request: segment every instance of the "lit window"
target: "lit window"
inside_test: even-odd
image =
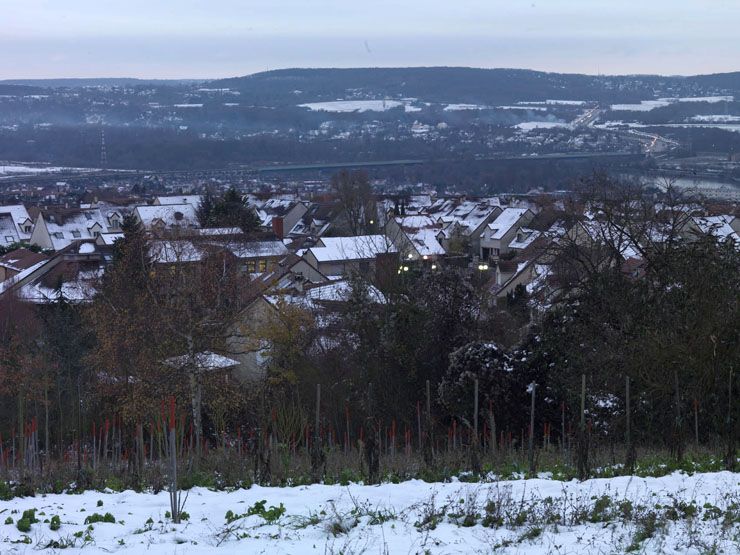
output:
[[[265,260],[259,260],[259,271],[261,272],[265,272],[267,269],[267,261]]]

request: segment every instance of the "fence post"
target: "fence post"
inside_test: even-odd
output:
[[[630,380],[629,376],[625,376],[625,399],[626,421],[625,438],[627,451],[626,462],[625,466],[630,474],[633,473],[636,460],[636,455],[634,446],[631,435],[631,405],[630,384]]]
[[[580,418],[579,431],[578,460],[577,464],[578,468],[579,480],[585,480],[588,476],[589,472],[588,465],[588,448],[586,431],[585,410],[586,386],[586,375],[582,373],[580,401]]]
[[[175,420],[175,401],[174,396],[170,396],[170,414],[168,431],[169,439],[168,439],[170,455],[170,472],[171,476],[170,485],[170,498],[172,519],[174,523],[180,523],[180,510],[177,481],[177,460],[176,443]]]
[[[534,475],[535,470],[534,447],[534,436],[535,414],[535,393],[537,384],[533,381],[529,386],[531,397],[530,424],[529,437],[529,467],[530,475]]]
[[[477,447],[478,443],[478,426],[479,392],[479,382],[477,378],[474,381],[474,398],[473,431],[475,436],[474,443]]]
[[[313,481],[318,482],[321,478],[321,472],[324,461],[323,444],[322,446],[320,431],[320,417],[321,395],[321,385],[317,383],[316,388],[315,428],[314,431],[314,439],[311,452],[311,468]]]

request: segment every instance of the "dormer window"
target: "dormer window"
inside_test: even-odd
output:
[[[12,236],[5,236],[6,243],[11,244],[14,242],[14,237]]]
[[[54,238],[59,239],[63,239],[63,233],[61,232],[54,232],[53,234]]]
[[[73,238],[80,238],[81,236],[81,232],[78,230],[73,230],[72,233]]]
[[[32,229],[32,226],[31,225],[27,225],[23,226],[24,233],[31,233]]]
[[[87,213],[86,211],[85,216],[87,220],[92,220],[93,218],[91,213]]]

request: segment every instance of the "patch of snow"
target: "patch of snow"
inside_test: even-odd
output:
[[[412,110],[406,110],[406,102],[395,100],[336,100],[338,101],[321,102],[300,104],[299,107],[303,107],[313,111],[333,112],[344,113],[374,111],[381,112],[404,105],[406,111],[414,111]]]
[[[567,524],[577,517],[575,513],[606,494],[615,503],[629,502],[632,507],[674,506],[678,501],[693,504],[703,512],[705,503],[725,508],[729,502],[728,493],[738,491],[738,474],[727,472],[686,474],[676,473],[659,478],[622,477],[564,482],[549,479],[546,473],[537,478],[483,483],[466,483],[454,478],[448,483],[428,483],[420,480],[378,485],[314,485],[282,488],[257,486],[231,491],[215,491],[205,488],[191,488],[184,508],[190,519],[177,525],[164,515],[170,508],[168,493],[105,492],[87,491],[79,495],[55,494],[0,501],[0,512],[35,510],[60,517],[61,527],[55,532],[42,522],[33,524],[29,536],[34,546],[22,545],[24,535],[13,524],[0,527],[0,541],[7,546],[17,545],[20,553],[30,553],[38,547],[88,533],[85,518],[94,513],[112,513],[116,523],[96,523],[82,552],[95,555],[106,553],[191,553],[201,555],[236,553],[418,553],[489,553],[494,544],[498,553],[552,553],[585,554],[625,552],[635,539],[635,522],[616,519],[608,523],[583,520],[578,524],[542,525],[532,537],[523,536],[532,528],[504,526],[488,528],[481,525],[479,515],[474,526],[462,526],[451,512],[485,515],[485,505],[491,500],[527,507],[553,504]],[[737,522],[724,531],[721,517],[671,521],[639,545],[641,553],[698,553],[690,546],[698,539],[724,553],[736,552]],[[284,506],[284,514],[270,523],[258,515],[238,517],[263,499],[266,508]],[[432,530],[415,525],[444,506],[448,506]],[[228,510],[237,515],[237,519],[228,524],[225,517]],[[383,513],[381,522],[371,522],[371,514]],[[72,551],[80,551],[84,540],[80,539]]]

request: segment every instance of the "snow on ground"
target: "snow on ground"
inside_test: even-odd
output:
[[[588,103],[584,100],[561,100],[547,99],[545,104],[552,105],[580,106]]]
[[[25,535],[12,523],[0,524],[0,553],[33,553],[44,547],[74,547],[70,552],[101,553],[165,553],[169,554],[258,553],[282,554],[369,553],[575,553],[586,554],[623,552],[636,541],[638,553],[691,553],[714,552],[737,553],[740,548],[740,521],[730,505],[738,501],[740,474],[723,472],[689,475],[677,473],[659,478],[624,477],[565,482],[541,479],[479,483],[428,483],[417,480],[376,486],[351,485],[314,485],[285,488],[257,487],[221,493],[198,487],[190,491],[185,506],[190,519],[176,526],[165,514],[169,509],[168,494],[86,492],[80,495],[56,494],[0,502],[0,513],[16,522],[25,510],[36,509],[37,521]],[[84,523],[94,514],[110,513],[115,522]],[[43,521],[57,515],[62,524],[55,532]],[[656,521],[649,514],[665,515]]]
[[[490,107],[484,105],[470,104],[465,104],[459,103],[461,104],[449,104],[442,110],[447,111],[454,111],[477,110],[481,110],[490,109]]]
[[[508,110],[536,111],[547,112],[548,108],[540,106],[532,106],[520,105],[518,106],[496,106],[497,109]]]
[[[699,115],[691,117],[691,121],[697,122],[720,123],[740,123],[740,116],[734,115]]]
[[[46,173],[55,173],[71,171],[80,172],[91,171],[95,171],[94,169],[88,168],[56,167],[58,166],[30,166],[15,164],[7,164],[9,165],[0,164],[0,175],[24,175]]]
[[[706,102],[707,103],[730,102],[734,100],[734,96],[707,96],[705,97],[691,97],[669,98],[661,98],[654,100],[644,100],[639,104],[617,104],[611,105],[611,110],[628,111],[650,111],[656,108],[667,106],[675,102],[686,103]]]
[[[656,108],[667,106],[671,103],[665,99],[659,99],[657,100],[646,100],[642,101],[638,104],[615,104],[610,107],[612,111],[650,111]]]
[[[406,106],[406,103],[396,100],[337,100],[339,101],[321,102],[301,104],[298,107],[303,107],[313,111],[338,112],[349,112],[384,111],[401,106]]]
[[[570,124],[562,122],[542,121],[533,121],[529,122],[523,122],[516,125],[514,127],[524,131],[528,131],[538,129],[568,128],[571,127]]]

